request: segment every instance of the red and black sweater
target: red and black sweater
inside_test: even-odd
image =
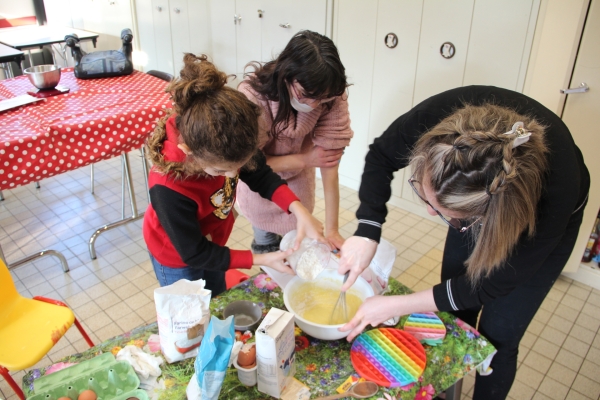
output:
[[[143,231],[144,238],[149,251],[162,265],[174,268],[188,267],[223,271],[233,268],[250,268],[253,263],[252,253],[248,250],[232,250],[225,246],[233,228],[234,220],[233,209],[238,178],[263,197],[271,200],[284,210],[288,212],[289,205],[298,199],[281,178],[267,165],[265,155],[258,151],[254,157],[256,168],[249,172],[243,168],[235,179],[222,176],[197,175],[180,178],[175,174],[159,172],[154,165],[149,174],[150,203],[144,216]],[[186,156],[177,146],[179,134],[175,122],[175,116],[171,116],[166,124],[167,137],[163,144],[162,154],[166,162],[183,162]]]

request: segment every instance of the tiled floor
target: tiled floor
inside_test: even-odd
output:
[[[67,258],[71,272],[63,273],[57,260],[47,256],[11,271],[18,289],[25,296],[41,295],[66,301],[89,331],[93,340],[98,342],[155,320],[153,291],[158,285],[148,258],[141,232],[141,220],[101,234],[96,243],[97,259],[92,261],[89,256],[87,242],[96,228],[121,217],[121,173],[119,158],[96,164],[95,195],[89,192],[89,167],[44,180],[40,190],[31,185],[4,192],[6,200],[0,203],[0,244],[9,263],[43,248],[51,248],[62,252]],[[517,377],[510,394],[510,399],[598,399],[600,395],[600,291],[562,277],[555,285],[522,340]],[[391,206],[389,216],[384,229],[384,237],[397,246],[398,254],[392,276],[414,290],[427,288],[438,282],[443,245],[446,229],[442,226]],[[69,354],[86,349],[86,345],[76,329],[71,329],[38,365],[48,365]],[[341,187],[340,227],[342,235],[349,238],[355,229],[354,211],[357,205],[356,191]],[[252,230],[247,220],[239,218],[229,241],[230,247],[248,249],[252,240]],[[140,210],[144,210],[147,202],[138,152],[131,152],[131,159]],[[0,379],[0,399],[17,399],[4,380]],[[324,216],[322,190],[318,190],[315,215],[322,220]],[[468,375],[463,386],[464,398],[470,398],[475,377]],[[14,379],[20,383],[23,372],[14,372]]]

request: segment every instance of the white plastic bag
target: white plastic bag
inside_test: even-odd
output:
[[[386,240],[381,238],[377,248],[376,253],[368,268],[364,270],[361,275],[372,287],[376,295],[382,294],[386,292],[388,288],[388,281],[391,274],[396,257],[397,252],[395,247]],[[282,273],[268,267],[260,266],[284,291],[286,286],[294,276]],[[329,263],[326,268],[337,270],[339,266],[339,258],[335,257],[330,257]]]
[[[191,281],[183,279],[173,284],[155,289],[154,294],[159,332],[161,351],[167,361],[171,363],[196,356],[210,318],[209,305],[211,297],[211,291],[204,288],[205,280]]]
[[[381,238],[374,257],[369,266],[361,275],[365,280],[370,283],[373,288],[375,294],[378,295],[385,293],[388,288],[388,281],[391,274],[398,250],[385,239]]]
[[[140,380],[149,378],[150,376],[157,377],[162,374],[160,366],[163,362],[162,358],[149,354],[137,347],[132,345],[127,345],[118,352],[115,360],[120,361],[124,360],[129,362],[132,366]]]

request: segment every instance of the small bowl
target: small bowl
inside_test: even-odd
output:
[[[337,329],[345,324],[330,325],[320,324],[309,321],[300,316],[293,306],[290,297],[300,286],[307,284],[312,284],[334,290],[339,290],[342,285],[344,276],[339,274],[333,269],[325,269],[319,276],[317,280],[310,282],[301,279],[301,278],[295,275],[286,286],[284,292],[284,304],[288,311],[293,313],[295,317],[295,322],[305,333],[318,339],[327,340],[338,340],[347,336],[351,331],[341,332]],[[347,292],[357,295],[363,302],[369,297],[374,296],[374,291],[370,284],[363,278],[359,276],[355,283]]]
[[[259,305],[250,301],[241,300],[237,301],[233,301],[226,306],[223,312],[223,317],[226,318],[230,316],[234,316],[234,325],[235,329],[243,332],[247,330],[253,331],[258,327],[262,314],[262,310]]]
[[[25,75],[27,75],[32,85],[39,89],[51,89],[55,88],[58,84],[60,80],[61,74],[61,70],[59,66],[55,65],[40,65],[27,68],[23,71]]]

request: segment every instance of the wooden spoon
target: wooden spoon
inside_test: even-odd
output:
[[[379,386],[374,382],[368,381],[364,381],[356,384],[348,391],[341,394],[332,395],[325,397],[321,397],[315,400],[329,400],[338,399],[346,397],[350,397],[360,399],[368,398],[375,395],[379,390]]]

